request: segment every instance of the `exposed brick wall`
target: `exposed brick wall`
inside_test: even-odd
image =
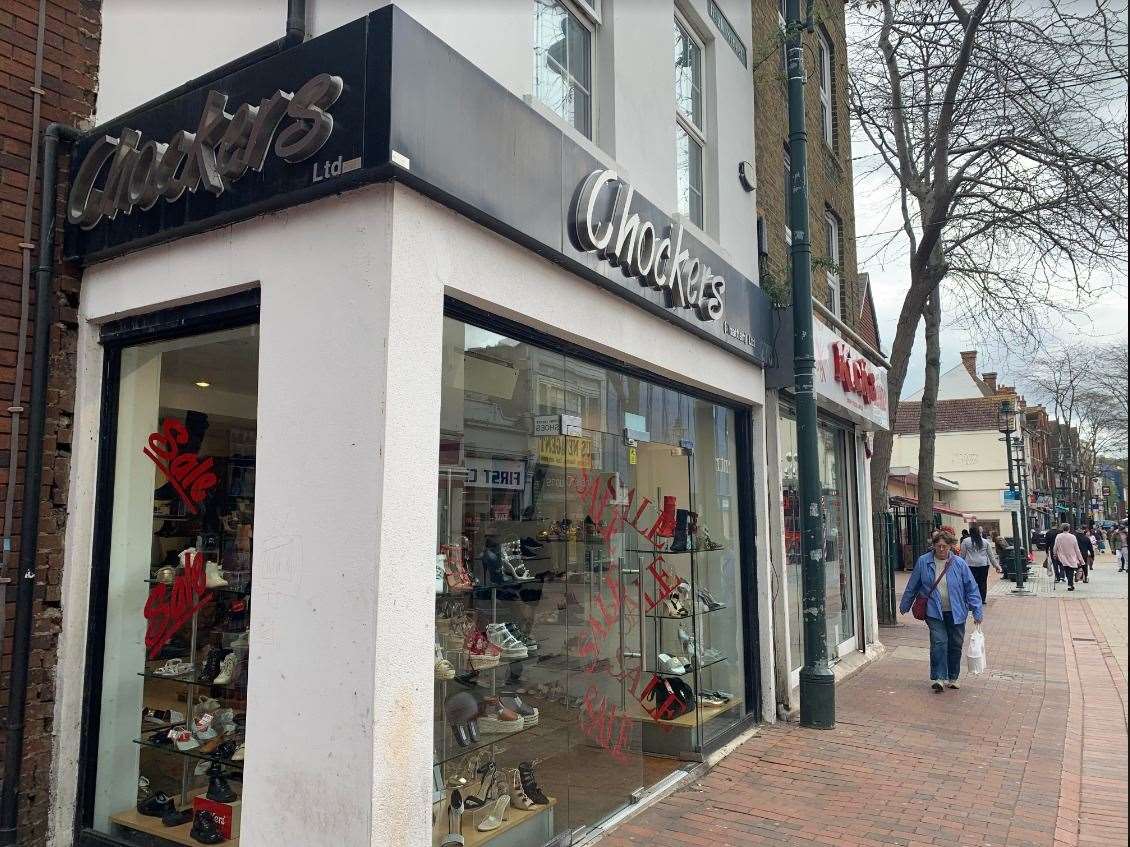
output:
[[[826,303],[828,253],[825,242],[825,210],[831,210],[841,223],[840,243],[841,319],[857,331],[863,307],[862,290],[857,271],[851,147],[847,101],[847,55],[844,3],[840,0],[817,0],[814,17],[831,43],[833,55],[833,146],[829,146],[823,138],[819,86],[818,35],[804,33],[806,69],[809,81],[805,90],[808,139],[810,234],[813,251],[813,297]],[[758,213],[764,220],[768,257],[759,270],[763,282],[767,276],[789,289],[785,163],[788,134],[787,86],[782,61],[777,4],[768,0],[755,0],[752,5],[752,55],[756,104],[755,119]]]
[[[0,5],[0,516],[9,483],[10,419],[6,411],[13,397],[17,345],[23,343],[26,354],[23,396],[25,407],[29,400],[35,295],[32,291],[27,335],[21,340],[18,333],[21,300],[23,223],[29,177],[37,186],[41,173],[29,174],[32,145],[41,145],[43,129],[52,121],[75,125],[92,115],[97,78],[100,30],[100,0],[47,0],[39,138],[33,136],[32,120],[34,71],[39,10],[38,0],[4,0]],[[63,544],[73,416],[78,269],[57,264],[55,305],[51,333],[51,355],[33,631],[30,660],[19,817],[19,845],[44,845],[49,803],[57,638],[59,633]],[[26,467],[26,415],[21,418],[20,459],[15,481],[15,506],[10,563],[18,561],[23,472]],[[0,705],[7,714],[14,590],[9,591],[0,675]],[[61,162],[57,217],[61,224],[67,160]],[[32,241],[38,242],[38,190],[36,186]],[[15,580],[14,566],[5,575]],[[33,268],[39,253],[32,251]],[[55,241],[61,244],[61,225]]]

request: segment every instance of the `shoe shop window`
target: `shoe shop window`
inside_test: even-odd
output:
[[[121,349],[116,420],[103,425],[115,427],[112,499],[99,702],[95,703],[97,732],[96,773],[84,789],[92,793],[93,829],[127,843],[152,845],[237,843],[239,834],[250,627],[252,606],[258,346],[256,325]]]
[[[738,462],[734,411],[602,366],[449,318],[445,320],[435,562],[436,626],[433,797],[433,845],[540,845],[588,831],[705,749],[746,714],[737,482]]]

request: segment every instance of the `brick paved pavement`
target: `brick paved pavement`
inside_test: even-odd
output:
[[[822,732],[781,724],[767,727],[699,780],[625,822],[600,841],[599,847],[747,847],[816,845],[930,847],[988,845],[1004,847],[1088,847],[1127,844],[1127,741],[1125,661],[1119,665],[1116,640],[1125,656],[1126,610],[1125,589],[1101,576],[1077,592],[1024,599],[992,591],[985,626],[990,673],[963,680],[962,690],[935,694],[929,690],[925,626],[911,619],[881,632],[889,654],[839,686],[837,728]]]

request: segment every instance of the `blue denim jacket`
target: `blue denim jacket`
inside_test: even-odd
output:
[[[969,612],[972,611],[975,622],[980,623],[984,615],[979,590],[966,562],[959,556],[952,554],[946,577],[953,622],[960,625],[966,622]],[[933,587],[936,576],[933,551],[922,555],[917,561],[900,603],[900,613],[904,614],[909,611],[915,598]],[[939,590],[935,589],[927,598],[927,617],[943,619]]]

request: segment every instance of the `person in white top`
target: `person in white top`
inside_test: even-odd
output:
[[[1000,566],[992,544],[985,540],[977,523],[972,523],[969,527],[969,536],[961,540],[959,554],[966,562],[976,582],[983,604],[987,597],[987,579],[990,566],[1001,572]]]

